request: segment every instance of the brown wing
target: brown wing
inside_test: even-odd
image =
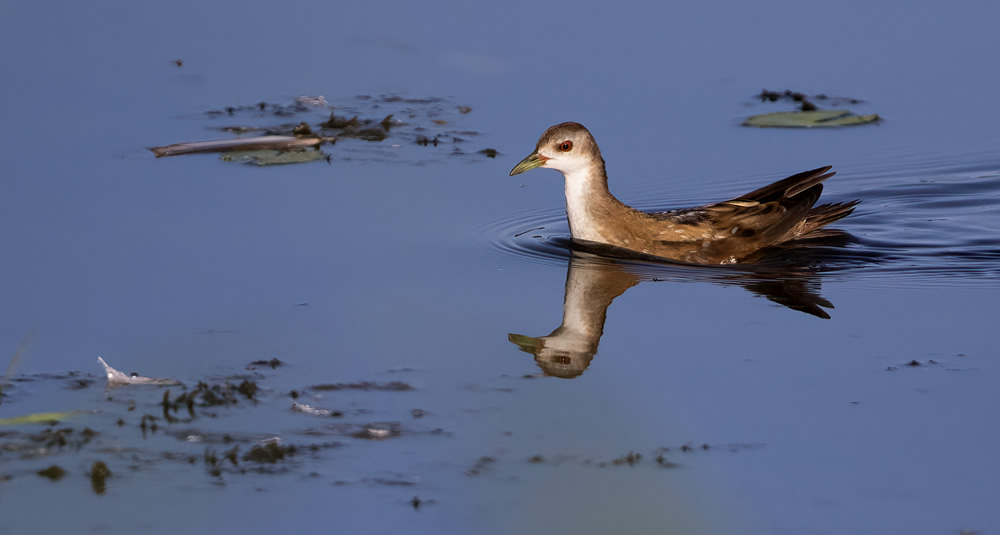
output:
[[[768,202],[787,197],[793,197],[833,176],[835,172],[828,172],[833,166],[826,166],[796,174],[763,187],[727,202],[746,201]]]
[[[701,242],[702,246],[697,256],[709,262],[739,259],[757,250],[791,238],[800,230],[810,211],[823,191],[822,182],[834,174],[828,166],[794,175],[733,199],[693,209],[661,214],[656,218],[669,222],[670,226],[659,234],[662,242],[688,243]]]
[[[706,207],[707,210],[716,214],[715,225],[720,231],[728,231],[733,238],[746,240],[749,246],[759,248],[779,242],[789,237],[808,216],[810,211],[823,191],[823,181],[834,175],[829,165],[812,170],[796,174],[753,191],[742,196]]]
[[[715,213],[714,221],[717,239],[728,241],[733,240],[746,242],[742,248],[751,251],[782,241],[800,225],[820,196],[823,190],[823,185],[818,183],[789,197],[780,197],[764,202],[741,199],[720,203],[706,207],[707,211]]]

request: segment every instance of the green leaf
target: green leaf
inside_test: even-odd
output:
[[[28,424],[41,423],[49,423],[63,420],[82,411],[66,411],[64,412],[47,412],[37,413],[29,415],[17,417],[5,418],[0,419],[0,426]]]
[[[776,112],[751,116],[743,122],[744,126],[780,128],[781,127],[796,128],[838,127],[858,125],[877,122],[880,118],[877,114],[863,115],[856,115],[848,110],[814,110],[812,111],[794,111]]]

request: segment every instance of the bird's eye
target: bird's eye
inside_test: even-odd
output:
[[[566,140],[559,145],[559,150],[562,152],[568,152],[573,149],[573,144],[570,140]]]

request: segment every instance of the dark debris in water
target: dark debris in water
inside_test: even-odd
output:
[[[679,457],[701,451],[715,450],[733,453],[745,450],[762,448],[763,444],[728,444],[714,447],[706,443],[696,444],[690,442],[674,448],[664,447],[657,448],[647,455],[633,450],[611,460],[599,461],[584,457],[573,455],[559,454],[548,456],[536,454],[527,458],[526,463],[540,465],[557,465],[566,462],[579,465],[605,468],[626,466],[631,467],[643,464],[644,459],[651,458],[653,462],[649,465],[659,468],[675,468],[681,465],[670,458],[674,456]]]
[[[337,391],[348,390],[371,391],[407,391],[415,389],[407,383],[399,381],[394,381],[386,383],[379,383],[368,381],[361,382],[349,383],[321,384],[309,387],[310,390],[319,391]]]
[[[89,387],[95,383],[95,379],[87,377],[89,378],[79,378],[71,381],[67,384],[66,388],[72,390],[77,390],[84,389]]]
[[[496,458],[489,456],[484,456],[479,458],[471,468],[465,472],[466,475],[471,476],[475,476],[480,474],[496,463]]]
[[[747,118],[742,124],[746,126],[769,128],[807,128],[852,126],[879,122],[880,118],[877,114],[857,115],[847,109],[823,109],[815,103],[820,102],[827,106],[842,107],[846,105],[857,105],[863,103],[860,99],[840,97],[832,97],[822,94],[809,96],[801,92],[789,90],[775,91],[764,89],[757,96],[762,103],[785,102],[795,104],[795,111],[781,111],[754,115]]]
[[[675,468],[680,466],[679,464],[671,461],[666,457],[665,452],[661,451],[654,459],[657,465],[666,468]]]
[[[925,362],[921,362],[915,359],[913,359],[901,365],[902,367],[917,368],[931,366],[940,364],[939,362],[933,359],[929,359]],[[901,366],[891,365],[887,367],[887,371],[893,371],[898,369]]]
[[[826,104],[834,106],[851,105],[856,105],[865,101],[848,97],[831,97],[821,93],[816,95],[810,96],[801,92],[789,90],[777,91],[763,89],[758,95],[761,102],[776,102],[780,101],[797,103],[801,111],[809,111],[816,110],[817,106],[811,102],[811,100],[824,102]]]
[[[58,481],[66,475],[66,471],[58,465],[52,465],[48,467],[37,472],[38,476],[44,477],[52,481]]]
[[[223,451],[219,452],[211,448],[206,448],[202,458],[207,473],[214,477],[220,478],[225,474],[244,474],[248,472],[267,473],[278,473],[287,471],[287,467],[276,471],[272,467],[276,465],[286,463],[299,456],[306,453],[315,453],[325,449],[342,446],[339,442],[303,445],[283,444],[276,440],[270,440],[263,443],[252,444],[247,452],[240,455],[241,445],[237,444]],[[188,459],[189,464],[195,461]]]
[[[355,481],[350,481],[341,479],[334,482],[335,486],[344,486],[354,484],[365,484],[386,487],[414,487],[420,484],[418,480],[398,475],[394,477],[368,477]]]
[[[104,494],[106,490],[106,482],[108,478],[112,476],[112,473],[106,464],[102,461],[97,460],[93,465],[89,474],[93,491],[99,495]]]
[[[4,479],[15,478],[20,474],[60,481],[87,476],[94,492],[102,495],[109,487],[113,465],[127,466],[130,471],[143,471],[145,462],[156,464],[166,462],[185,468],[201,466],[215,484],[224,484],[227,477],[248,473],[277,475],[305,470],[310,473],[308,462],[330,448],[350,446],[363,448],[365,443],[416,436],[450,436],[449,432],[439,428],[409,429],[432,418],[426,410],[414,408],[403,411],[398,417],[406,417],[407,425],[394,421],[350,420],[359,415],[370,415],[370,410],[356,406],[345,412],[322,408],[324,415],[337,418],[317,428],[293,429],[286,434],[313,437],[304,443],[289,440],[274,431],[247,432],[226,427],[235,417],[262,406],[275,407],[275,402],[286,404],[289,393],[301,398],[326,391],[351,392],[392,392],[413,390],[413,386],[402,381],[384,382],[364,381],[349,383],[331,383],[308,389],[283,393],[262,389],[258,382],[264,375],[251,378],[237,377],[221,380],[203,379],[191,388],[181,384],[162,389],[134,388],[109,391],[102,399],[106,406],[99,411],[78,411],[81,418],[94,418],[100,433],[87,426],[69,426],[56,421],[33,420],[18,427],[0,428],[0,461],[5,461]],[[67,462],[55,461],[55,457],[88,455],[95,452],[115,458],[92,462],[89,472],[66,470]],[[76,381],[85,377],[74,373],[15,379],[40,382],[45,380]],[[278,369],[283,362],[276,359],[253,361],[250,365]],[[47,465],[16,468],[18,463],[42,458],[53,459]],[[404,479],[407,485],[416,485],[419,478]],[[299,403],[305,409],[320,410]]]
[[[630,451],[625,455],[621,457],[615,459],[611,461],[611,465],[624,465],[633,466],[637,464],[641,461],[642,457],[640,453]]]
[[[167,465],[171,469],[188,470],[216,486],[248,473],[276,476],[290,473],[319,478],[310,462],[321,458],[332,448],[379,448],[377,442],[451,436],[448,431],[433,427],[436,413],[414,408],[398,409],[383,421],[372,417],[370,407],[356,405],[380,397],[369,393],[413,390],[409,383],[364,381],[349,383],[333,383],[298,390],[300,400],[323,404],[334,398],[323,391],[341,392],[335,397],[346,409],[335,419],[306,418],[287,411],[289,391],[279,392],[245,377],[220,381],[202,380],[194,387],[172,387],[168,389],[121,389],[114,396],[136,396],[126,402],[106,400],[99,434],[86,427],[71,427],[60,424],[26,431],[0,429],[0,462],[11,456],[44,450],[30,458],[64,455],[74,458],[89,454],[91,487],[98,494],[108,491],[113,470],[142,473],[146,466]],[[720,454],[759,447],[753,444],[718,445],[691,441],[671,448],[630,448],[614,458],[594,459],[558,452],[542,452],[517,459],[534,466],[554,466],[562,463],[611,469],[659,470],[676,467],[685,456]],[[409,505],[418,509],[434,501],[415,495],[426,491],[417,475],[386,476],[383,467],[375,466],[376,473],[360,474],[355,481],[389,487],[406,487],[396,503],[403,503],[414,495]],[[507,450],[501,450],[459,462],[452,470],[470,477],[492,474],[514,465],[504,463]],[[56,481],[84,477],[80,468],[60,474],[58,469],[74,461],[48,460],[42,465],[21,471],[32,478],[43,477]],[[240,427],[225,417],[241,414],[254,425]],[[278,420],[256,419],[260,407],[266,407]],[[384,394],[380,398],[405,401],[409,397]],[[312,427],[287,429],[305,422]],[[258,361],[254,365],[266,366],[270,361]],[[95,462],[95,451],[104,459]],[[367,392],[362,395],[349,396],[352,392]],[[23,444],[12,450],[11,444]]]
[[[176,415],[185,413],[188,421],[196,417],[196,407],[204,408],[235,405],[242,399],[256,401],[255,397],[258,389],[256,382],[249,379],[243,379],[240,383],[234,384],[228,381],[212,384],[200,381],[194,389],[186,390],[171,400],[171,389],[164,390],[161,403],[163,419],[171,424],[182,420]]]
[[[255,445],[242,457],[243,461],[261,463],[266,463],[273,464],[288,457],[294,456],[298,450],[295,445],[281,445],[275,442],[270,442],[263,445]]]
[[[333,106],[322,97],[298,97],[288,104],[262,102],[246,105],[233,105],[205,112],[205,116],[213,120],[238,119],[239,123],[212,127],[217,130],[238,135],[260,134],[255,136],[205,142],[182,143],[150,148],[158,157],[203,152],[234,152],[222,159],[264,165],[324,160],[331,162],[341,151],[331,154],[305,147],[332,147],[340,140],[361,140],[381,147],[373,152],[377,161],[399,161],[399,146],[413,143],[426,147],[450,146],[454,149],[443,154],[451,157],[477,151],[464,151],[458,148],[479,133],[467,128],[452,130],[453,125],[461,125],[472,110],[470,106],[449,104],[448,99],[436,97],[413,98],[396,95],[362,96]],[[272,155],[250,154],[245,151],[259,152],[267,149],[282,152],[306,153],[309,157],[276,157]],[[358,146],[350,146],[343,155],[345,159],[357,159]],[[479,152],[492,159],[496,156],[496,149],[484,149]]]
[[[79,431],[70,427],[65,427],[60,429],[48,428],[38,433],[34,434],[28,436],[28,441],[36,447],[43,448],[47,450],[54,450],[69,449],[78,451],[93,440],[98,433],[86,427]]]
[[[252,361],[248,367],[251,370],[256,369],[256,367],[270,367],[271,369],[275,369],[284,364],[282,361],[276,358],[273,358],[269,360],[258,360]]]

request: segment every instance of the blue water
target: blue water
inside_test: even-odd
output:
[[[998,430],[996,301],[1000,293],[1000,111],[996,4],[726,2],[685,5],[508,3],[480,4],[178,3],[168,5],[12,3],[0,6],[2,154],[0,347],[13,354],[27,331],[39,328],[3,393],[0,419],[43,411],[84,410],[65,424],[100,432],[80,450],[0,450],[0,532],[175,533],[182,530],[264,532],[338,529],[371,533],[650,532],[711,533],[988,533],[1000,528]],[[854,215],[837,224],[858,240],[799,263],[793,276],[584,260],[571,270],[560,176],[551,170],[507,177],[548,125],[569,120],[584,123],[599,141],[615,195],[643,209],[667,209],[729,198],[802,170],[834,164],[824,200],[863,200]],[[288,104],[298,95],[323,95],[338,114],[409,118],[436,131],[475,131],[459,144],[424,147],[401,135],[377,145],[346,139],[327,149],[332,161],[264,168],[224,163],[211,154],[155,159],[147,147],[228,136],[206,111],[264,102]],[[257,399],[142,437],[138,418],[159,412],[163,389],[132,387],[105,392],[98,355],[122,370],[194,383],[251,375],[262,387]],[[852,111],[883,116],[878,125],[820,131],[740,128],[745,116],[785,108],[753,98],[763,88],[859,98]],[[588,364],[571,380],[553,377],[507,336],[545,337],[562,324],[565,312],[606,315]],[[340,443],[277,465],[272,472],[207,474],[203,453],[229,447],[207,433],[232,433],[249,443],[270,436],[291,444]],[[406,392],[311,390],[317,384],[398,380],[415,387]],[[825,320],[787,306],[788,283],[824,300]],[[567,278],[607,290],[581,308],[568,308]],[[382,442],[356,438],[351,433],[377,422],[396,422],[403,432]],[[344,411],[337,421],[290,411],[292,389],[311,405]],[[86,474],[99,458],[113,470],[105,494],[96,495]],[[0,426],[0,443],[15,444],[46,426]],[[274,357],[288,363],[274,370],[246,370],[249,362]],[[34,475],[53,463],[69,472],[59,483]],[[378,101],[381,95],[439,99],[434,105]],[[236,122],[270,126],[285,119],[245,115]],[[612,463],[631,451],[643,455],[635,466]],[[436,105],[447,124],[427,123]],[[494,160],[475,153],[487,147],[500,151]],[[168,456],[195,455],[194,465]]]

